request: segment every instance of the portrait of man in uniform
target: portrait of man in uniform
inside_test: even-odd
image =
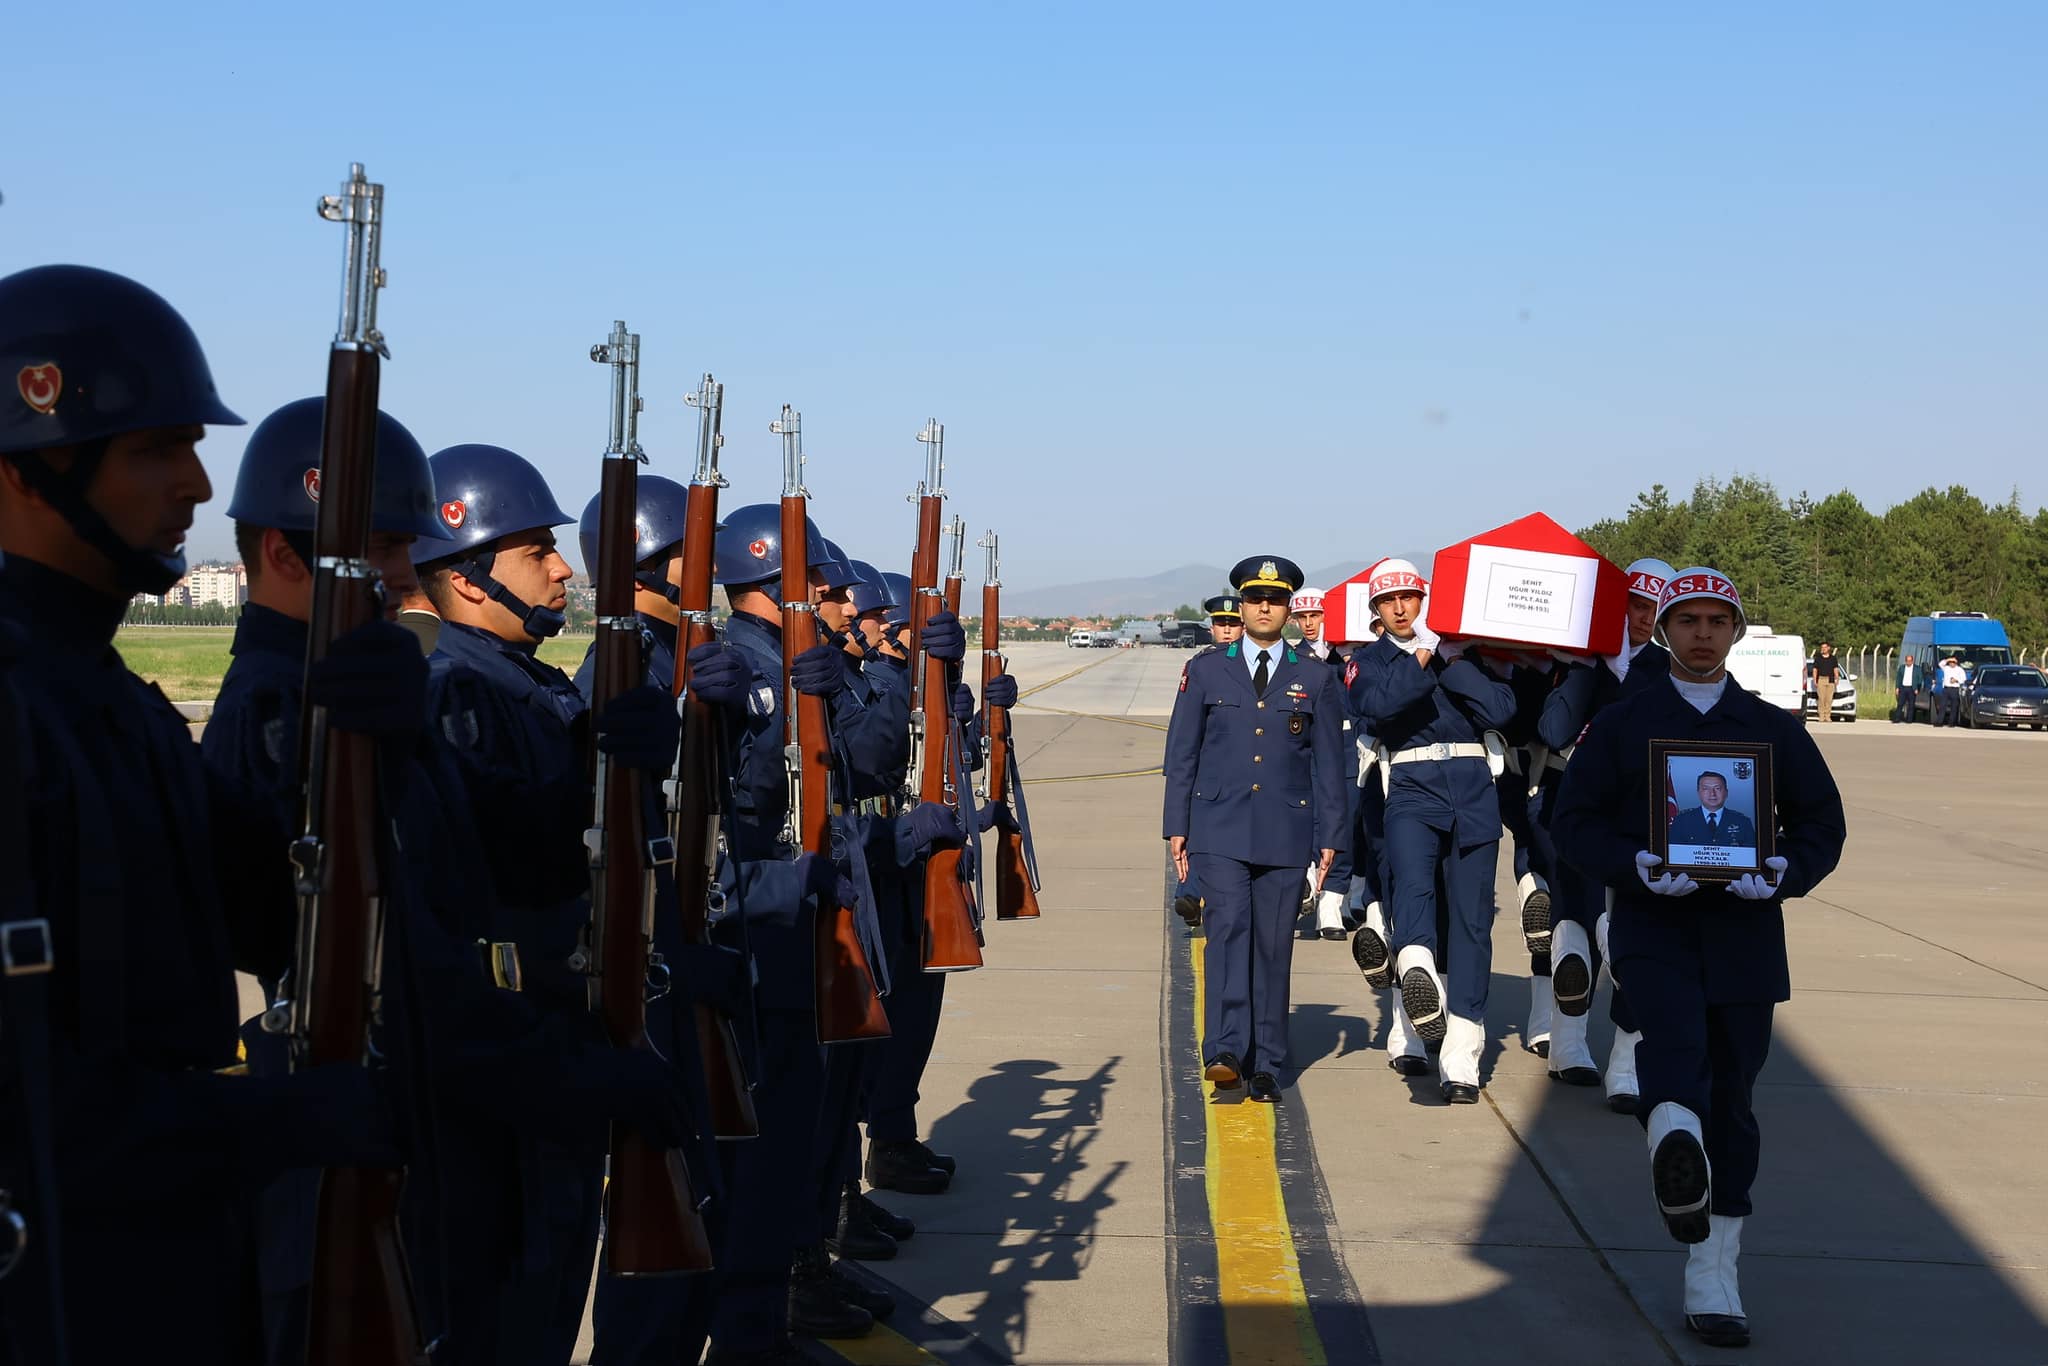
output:
[[[1742,755],[1688,753],[1676,748],[1665,751],[1665,857],[1671,865],[1742,873],[1760,868],[1767,851],[1760,848],[1758,828],[1760,764],[1757,759]]]

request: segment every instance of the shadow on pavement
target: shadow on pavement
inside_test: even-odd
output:
[[[961,1154],[964,1169],[971,1163],[971,1180],[962,1179],[947,1202],[946,1224],[996,1232],[985,1240],[948,1234],[944,1265],[919,1268],[918,1289],[930,1301],[961,1294],[976,1306],[971,1313],[951,1317],[985,1344],[1027,1361],[1032,1286],[1043,1281],[1077,1281],[1089,1265],[1098,1219],[1116,1202],[1112,1189],[1129,1164],[1092,1162],[1089,1155],[1102,1123],[1107,1093],[1123,1060],[1118,1054],[1078,1080],[1062,1077],[1057,1063],[1036,1059],[1006,1061],[971,1086],[964,1103],[934,1123],[929,1141],[936,1150]],[[919,1216],[915,1203],[897,1201],[904,1213]]]

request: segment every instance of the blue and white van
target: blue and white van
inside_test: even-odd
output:
[[[1928,717],[1931,707],[1929,684],[1931,673],[1943,659],[1954,657],[1966,671],[1985,664],[2009,664],[2013,662],[2010,644],[2003,623],[1980,612],[1937,612],[1908,619],[1894,671],[1907,659],[1914,660],[1916,694],[1913,720]]]

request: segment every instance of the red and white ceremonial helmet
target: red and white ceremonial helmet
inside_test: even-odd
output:
[[[1625,570],[1631,595],[1647,598],[1653,602],[1660,602],[1666,585],[1676,572],[1668,562],[1654,557],[1646,557],[1633,561]]]
[[[1427,594],[1428,584],[1411,561],[1390,557],[1379,562],[1369,571],[1368,586],[1368,601],[1374,603],[1380,598],[1400,591],[1411,591]]]
[[[1296,592],[1292,597],[1289,605],[1290,613],[1313,612],[1322,612],[1324,608],[1324,594],[1322,590],[1304,587]]]
[[[1732,581],[1715,568],[1696,566],[1673,572],[1667,581],[1659,598],[1658,619],[1654,634],[1660,644],[1665,644],[1663,622],[1673,607],[1682,602],[1705,599],[1723,602],[1733,609],[1736,623],[1735,640],[1740,641],[1746,633],[1746,616],[1737,590]]]

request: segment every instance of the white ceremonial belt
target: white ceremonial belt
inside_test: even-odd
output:
[[[1387,757],[1386,762],[1395,765],[1420,762],[1438,762],[1465,758],[1485,760],[1490,756],[1486,745],[1475,743],[1432,743],[1395,752]]]

